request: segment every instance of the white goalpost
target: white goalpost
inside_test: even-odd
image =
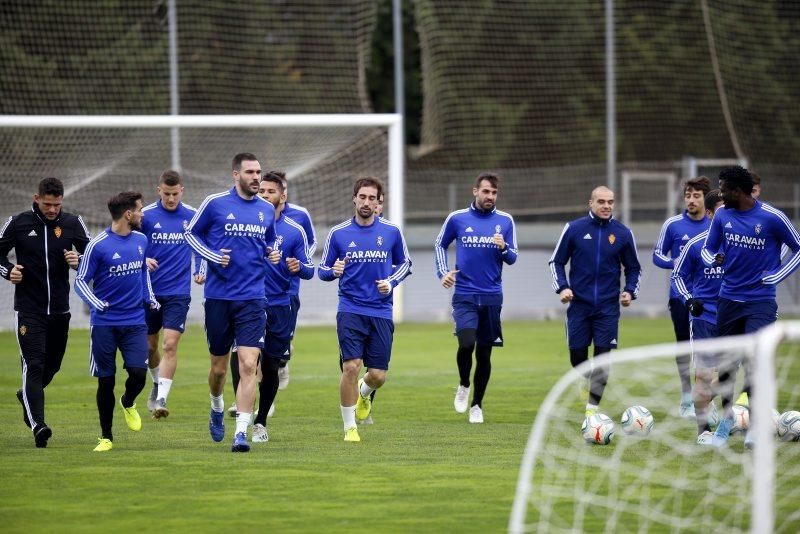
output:
[[[7,193],[0,198],[0,212],[10,214],[25,210],[40,178],[55,175],[65,183],[65,210],[81,214],[93,232],[107,225],[106,199],[124,189],[143,191],[146,202],[153,202],[159,174],[179,161],[186,185],[185,202],[196,207],[209,194],[229,187],[230,160],[237,152],[254,152],[264,168],[285,171],[289,182],[289,200],[309,210],[317,231],[317,243],[323,243],[329,228],[352,214],[349,192],[356,177],[374,175],[386,183],[387,218],[404,228],[404,144],[401,114],[248,114],[239,115],[93,115],[66,116],[0,115],[0,179]],[[312,281],[305,284],[301,322],[326,323],[335,320],[335,288]],[[403,319],[402,286],[395,291],[395,319]],[[203,311],[193,306],[188,320],[198,323]],[[76,326],[85,326],[81,313],[72,319]],[[76,300],[73,307],[80,308],[82,304]],[[8,317],[4,324],[14,323]]]
[[[508,530],[512,532],[569,532],[578,531],[639,532],[662,529],[674,532],[706,530],[734,532],[795,532],[800,522],[798,507],[800,444],[776,442],[777,424],[772,411],[800,410],[800,321],[779,322],[755,334],[682,343],[669,343],[622,350],[595,360],[595,365],[609,363],[612,375],[599,409],[617,422],[611,445],[586,445],[579,431],[584,412],[575,392],[590,361],[564,375],[551,390],[538,409],[523,455]],[[755,395],[749,408],[755,440],[753,452],[745,449],[739,436],[732,436],[728,446],[720,449],[696,444],[696,422],[682,419],[672,412],[680,391],[674,360],[675,354],[717,353],[720,357],[742,359],[751,365]],[[645,438],[626,435],[619,429],[619,414],[629,405],[645,405],[657,419],[652,433]]]

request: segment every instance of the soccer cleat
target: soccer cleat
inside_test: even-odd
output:
[[[370,425],[374,424],[374,422],[371,413],[367,418],[362,421],[357,421],[358,424],[365,425]]]
[[[113,444],[111,440],[103,438],[98,438],[98,445],[92,450],[95,452],[104,452],[112,450]]]
[[[269,442],[269,438],[265,426],[260,424],[253,425],[252,434],[252,441],[255,443]]]
[[[269,418],[273,417],[273,416],[275,412],[275,405],[273,401],[268,411],[267,417]]]
[[[723,418],[720,422],[715,431],[712,440],[712,444],[717,447],[721,447],[726,445],[732,428],[734,423],[732,419],[728,418]]]
[[[749,407],[749,398],[747,393],[746,392],[742,392],[737,399],[735,403],[737,405],[745,407]]]
[[[170,414],[169,410],[166,406],[166,401],[163,397],[156,400],[156,407],[152,411],[153,418],[158,419],[165,418]]]
[[[459,385],[456,392],[453,404],[454,408],[457,413],[465,413],[468,408],[468,403],[470,388]]]
[[[129,429],[133,431],[140,431],[142,426],[141,418],[136,408],[136,404],[133,404],[131,407],[127,408],[122,405],[122,397],[120,397],[120,405],[123,411],[126,423]]]
[[[358,433],[357,427],[352,427],[345,430],[344,441],[347,442],[359,442],[361,441],[360,437]]]
[[[247,441],[246,432],[240,432],[235,434],[234,440],[231,449],[232,452],[250,452],[250,446]]]
[[[228,409],[227,412],[229,417],[234,418],[237,416],[238,412],[237,406],[234,402]]]
[[[469,415],[469,422],[475,424],[480,424],[484,422],[483,413],[481,407],[477,405],[475,405],[470,408]]]
[[[697,444],[702,445],[709,446],[713,444],[713,438],[714,434],[709,431],[705,431],[697,437]]]
[[[52,430],[48,427],[46,425],[42,425],[35,430],[34,433],[35,444],[37,448],[46,448],[48,441],[52,435]]]
[[[356,404],[355,411],[355,415],[357,420],[364,420],[370,415],[371,409],[371,399],[368,397],[370,396],[364,397],[360,394],[361,387],[364,382],[363,378],[358,381],[358,388],[359,392]]]
[[[278,389],[280,390],[284,390],[287,388],[289,381],[289,365],[288,363],[283,367],[279,367],[278,372],[278,376],[279,380]]]
[[[147,402],[147,406],[148,410],[152,412],[157,406],[158,383],[153,383]]]
[[[223,441],[225,433],[224,418],[223,412],[217,412],[212,409],[210,412],[209,429],[210,434],[213,441],[218,442]]]
[[[686,403],[682,402],[680,405],[679,411],[680,417],[687,419],[695,419],[696,415],[695,408],[693,402]]]
[[[17,389],[16,395],[18,400],[22,406],[23,414],[23,420],[27,427],[31,427],[30,421],[28,417],[27,411],[25,407],[22,389]]]

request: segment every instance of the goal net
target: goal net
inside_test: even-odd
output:
[[[659,531],[682,532],[797,532],[800,527],[800,443],[777,440],[772,408],[782,412],[800,409],[800,321],[776,324],[754,335],[705,340],[697,343],[665,344],[618,351],[611,356],[611,376],[599,409],[614,421],[614,435],[609,445],[587,444],[581,433],[584,405],[578,393],[582,378],[578,371],[570,371],[555,385],[542,404],[531,431],[522,462],[509,527],[510,532],[640,532]],[[753,451],[744,448],[742,432],[731,435],[727,446],[720,448],[696,444],[697,422],[679,417],[680,386],[674,358],[676,354],[716,353],[724,362],[741,359],[752,367],[755,394],[748,412],[756,442]],[[625,435],[619,418],[629,406],[642,405],[651,412],[656,423],[648,436]],[[743,378],[737,380],[737,395]],[[713,400],[719,409],[719,396]]]

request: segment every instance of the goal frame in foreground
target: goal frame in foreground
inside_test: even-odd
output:
[[[608,359],[608,364],[639,361],[647,358],[673,356],[676,352],[741,350],[744,346],[752,354],[758,355],[752,362],[754,385],[760,393],[751,400],[751,409],[754,417],[762,421],[770,421],[771,409],[777,402],[777,389],[765,386],[775,382],[775,352],[782,341],[800,341],[800,321],[787,321],[776,323],[754,334],[688,342],[659,344],[622,350],[598,358],[596,363],[601,365]],[[572,369],[561,378],[550,391],[540,406],[526,445],[521,464],[508,530],[513,534],[526,532],[525,526],[527,503],[532,491],[532,479],[537,457],[543,446],[549,416],[561,396],[580,377],[579,370]],[[770,425],[754,425],[755,447],[759,453],[753,456],[754,475],[751,490],[751,532],[771,532],[774,528],[775,441]]]

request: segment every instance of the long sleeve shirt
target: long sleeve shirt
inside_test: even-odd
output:
[[[302,226],[281,213],[275,224],[275,230],[276,236],[273,249],[281,252],[281,261],[277,265],[267,261],[267,273],[265,279],[265,294],[268,305],[273,306],[287,305],[290,301],[290,290],[294,281],[302,279],[311,279],[314,274],[314,265],[310,256],[310,251],[306,235]],[[296,273],[291,273],[286,264],[286,258],[295,258],[299,260],[300,270]]]
[[[707,230],[712,221],[706,216],[699,220],[692,219],[686,212],[666,220],[662,227],[652,254],[653,263],[660,268],[672,271],[681,251],[688,242],[698,234]],[[679,298],[679,294],[672,284],[670,290],[670,298]]]
[[[317,247],[317,240],[315,231],[310,214],[306,208],[292,203],[287,202],[284,207],[282,214],[288,217],[301,226],[305,232],[308,243],[309,253],[309,258],[313,258],[315,252]],[[291,281],[291,286],[289,290],[289,295],[298,295],[300,286],[300,277],[293,277]]]
[[[676,262],[671,278],[671,289],[678,293],[679,297],[685,302],[691,298],[699,299],[704,305],[704,311],[698,318],[716,325],[716,313],[718,298],[724,274],[724,268],[720,266],[706,266],[701,257],[703,245],[708,233],[708,229],[690,240],[683,249]]]

